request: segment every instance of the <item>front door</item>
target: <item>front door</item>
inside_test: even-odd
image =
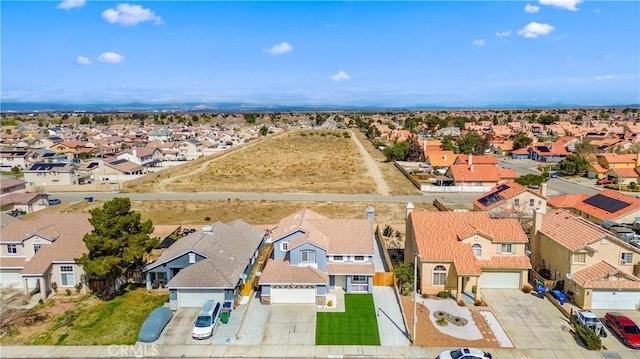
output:
[[[340,288],[344,290],[346,290],[346,280],[344,275],[336,275],[335,278],[335,287],[336,289]]]

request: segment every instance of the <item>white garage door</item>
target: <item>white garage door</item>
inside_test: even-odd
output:
[[[594,290],[592,294],[592,309],[617,309],[621,310],[626,309],[633,310],[637,309],[640,304],[640,292],[636,291],[614,291]]]
[[[480,285],[479,283],[481,289],[520,289],[521,284],[520,281],[521,276],[521,272],[484,272],[480,277]]]
[[[0,283],[4,286],[15,286],[21,289],[22,287],[22,278],[19,270],[2,270],[0,273]]]
[[[271,304],[290,303],[294,303],[316,304],[316,287],[313,285],[275,285],[271,287]]]
[[[204,289],[200,290],[193,290],[179,289],[177,294],[178,298],[178,307],[202,307],[205,301],[210,300],[215,300],[221,303],[225,302],[224,301],[224,293],[220,291],[221,292],[216,292],[213,290],[208,290]]]

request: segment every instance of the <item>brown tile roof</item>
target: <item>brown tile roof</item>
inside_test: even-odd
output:
[[[288,260],[270,260],[266,265],[259,280],[260,285],[261,284],[327,284],[329,280],[328,275],[311,266],[292,266]]]
[[[87,252],[87,248],[83,240],[84,235],[92,231],[93,227],[89,221],[90,215],[83,213],[69,214],[43,215],[33,221],[57,219],[54,225],[50,225],[41,229],[41,233],[45,236],[51,236],[59,234],[58,239],[52,244],[42,246],[38,252],[26,265],[21,274],[43,274],[50,266],[52,262],[73,262]]]
[[[24,185],[26,183],[23,181],[7,177],[2,177],[0,181],[0,188],[3,189],[10,188],[16,186]]]
[[[4,257],[0,257],[0,268],[8,269],[11,268],[16,268],[23,269],[26,263],[25,257],[16,257],[2,256]]]
[[[40,199],[46,199],[43,194],[37,193],[11,193],[0,197],[0,202],[3,204],[28,204],[33,203]]]
[[[529,258],[525,256],[517,255],[503,255],[499,256],[493,256],[489,259],[479,259],[478,261],[482,269],[483,268],[499,268],[503,269],[507,268],[524,269],[531,269],[532,267]]]
[[[372,263],[359,264],[355,263],[327,263],[327,270],[330,275],[372,275],[375,273],[374,264]]]
[[[306,233],[300,236],[294,237],[289,244],[290,249],[308,242],[312,243],[326,250],[328,255],[355,254],[370,255],[374,255],[373,238],[373,228],[371,223],[365,219],[329,219],[319,214],[308,209],[304,209],[284,218],[273,232],[273,238],[276,240],[296,231],[301,230]]]
[[[469,244],[463,243],[459,241],[475,234],[480,234],[496,242],[527,242],[528,240],[517,219],[492,219],[487,212],[423,212],[415,211],[410,214],[411,223],[421,261],[440,261],[453,262],[459,274],[481,274],[481,268]]]
[[[605,261],[601,261],[573,273],[573,280],[578,284],[584,288],[601,289],[640,289],[640,279],[630,274],[620,271],[619,269]]]
[[[168,284],[168,288],[172,289],[177,288],[235,288],[241,278],[232,276],[228,271],[222,271],[220,265],[216,265],[212,259],[206,259],[180,270],[177,275],[172,278]]]

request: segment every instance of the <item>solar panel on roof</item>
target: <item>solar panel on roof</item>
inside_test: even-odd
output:
[[[63,163],[37,163],[33,165],[32,164],[31,170],[40,171],[47,171],[51,170],[55,168],[60,168],[65,166],[67,164]]]
[[[614,213],[631,205],[630,203],[624,202],[617,199],[613,198],[600,194],[597,194],[584,200],[582,202],[601,209],[611,213]]]
[[[42,156],[43,158],[46,157],[51,157],[56,155],[56,153],[52,152],[48,153],[44,153]]]
[[[125,159],[119,159],[110,163],[112,165],[116,165],[121,164],[127,162],[127,160]]]
[[[91,163],[87,166],[87,169],[91,169],[96,167],[100,164],[96,162],[93,162]]]

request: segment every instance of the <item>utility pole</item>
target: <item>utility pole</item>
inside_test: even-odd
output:
[[[417,294],[418,296],[417,287],[417,276],[418,260],[419,256],[416,250],[414,253],[414,278],[413,309],[413,322],[412,341],[415,346],[417,326],[418,319],[417,316]]]

